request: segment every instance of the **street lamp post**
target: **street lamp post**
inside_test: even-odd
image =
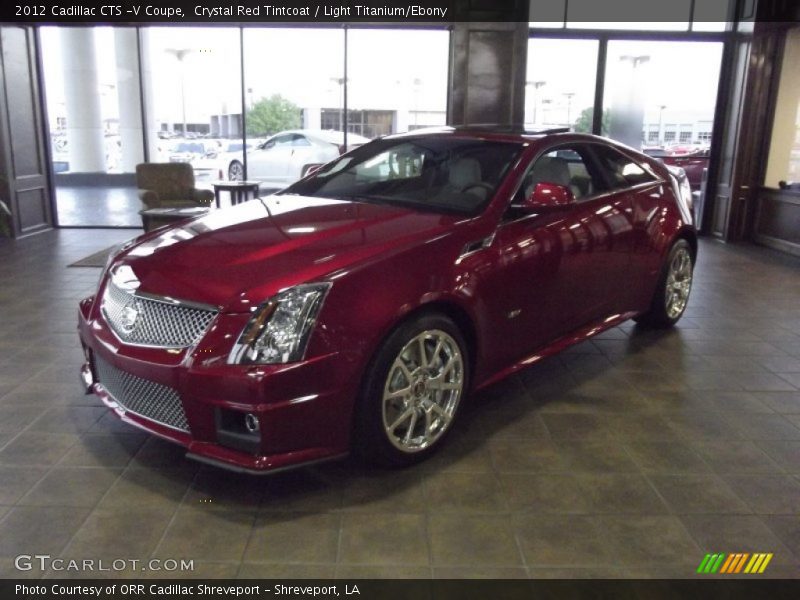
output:
[[[537,116],[538,94],[538,90],[545,85],[546,85],[546,81],[527,81],[526,84],[533,87],[533,124],[535,125],[537,122]]]
[[[413,92],[414,120],[414,124],[415,130],[418,126],[419,100],[419,95],[421,86],[423,82],[420,78],[413,78]]]
[[[340,104],[339,117],[339,130],[342,131],[344,130],[344,88],[345,78],[330,77],[330,81],[339,85],[340,86],[339,93]]]
[[[543,125],[546,126],[548,121],[548,113],[547,111],[550,104],[552,104],[552,99],[547,98],[543,98],[541,101],[543,108]]]
[[[576,94],[573,92],[568,92],[563,94],[567,99],[567,116],[566,123],[567,127],[571,127],[571,107],[572,97]]]
[[[664,142],[663,137],[663,111],[668,106],[664,105],[660,105],[659,110],[658,134],[659,144],[663,146]]]
[[[620,55],[620,61],[627,61],[631,62],[632,66],[635,68],[642,64],[649,62],[651,56],[647,55]]]

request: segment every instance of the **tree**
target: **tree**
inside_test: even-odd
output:
[[[246,115],[246,133],[251,136],[264,137],[281,131],[300,127],[301,121],[301,109],[296,105],[279,94],[274,94],[268,98],[262,98],[251,106]]]
[[[579,115],[573,126],[573,130],[578,133],[592,133],[593,115],[594,110],[593,107],[586,107]],[[610,119],[609,109],[603,110],[602,125],[602,131],[608,131]]]

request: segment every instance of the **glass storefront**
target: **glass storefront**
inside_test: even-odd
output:
[[[560,127],[569,127],[577,132],[592,133],[596,73],[599,42],[595,40],[567,39],[536,39],[529,40],[526,82],[525,122],[528,129],[539,130]]]
[[[232,27],[176,28],[42,27],[41,41],[58,217],[60,225],[139,226],[135,168],[141,162],[191,162],[197,187],[210,187],[213,181],[246,178],[258,181],[264,190],[279,189],[304,175],[309,169],[377,136],[446,124],[450,32],[443,29]],[[525,124],[533,130],[566,127],[576,131],[603,134],[655,154],[709,153],[722,49],[720,34],[688,32],[671,41],[638,39],[629,33],[579,30],[581,20],[561,21],[559,26],[572,34],[556,34],[553,29],[534,29],[529,41],[525,93]],[[689,19],[684,28],[702,29]]]
[[[40,30],[47,104],[46,108],[50,134],[50,151],[53,164],[58,220],[61,225],[87,225],[138,226],[139,201],[131,185],[136,164],[144,161],[143,132],[139,85],[139,66],[137,32],[134,28],[87,27],[45,27]],[[95,185],[102,179],[102,188]]]
[[[669,154],[684,154],[696,151],[708,151],[711,140],[722,52],[722,42],[678,42],[630,41],[609,41],[607,53],[602,134],[639,149],[660,149]]]
[[[526,77],[525,120],[527,127],[534,130],[566,128],[576,132],[593,133],[614,139],[684,170],[694,191],[701,190],[711,157],[711,148],[724,42],[722,34],[711,31],[693,32],[697,23],[688,21],[680,25],[682,29],[694,28],[692,32],[680,33],[630,32],[632,25],[643,27],[646,23],[601,23],[591,31],[583,29],[584,22],[551,22],[544,29],[539,22],[533,23],[528,46],[528,61]],[[557,37],[553,30],[556,23],[565,31]]]
[[[368,138],[427,127],[445,125],[446,117],[449,35],[447,31],[423,30],[410,32],[397,30],[353,29],[348,31],[348,109],[353,111],[348,120],[350,131]]]
[[[311,168],[331,160],[342,152],[380,135],[445,124],[449,57],[449,30],[430,30],[314,28],[158,27],[128,28],[86,27],[43,27],[40,34],[58,220],[61,226],[141,226],[134,169],[141,162],[184,162],[192,164],[196,187],[210,187],[215,180],[258,180],[263,192],[278,189],[302,177]]]

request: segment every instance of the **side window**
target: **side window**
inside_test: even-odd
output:
[[[273,145],[277,147],[288,146],[292,145],[292,134],[287,134],[289,135],[284,135],[276,137],[272,142],[272,146]]]
[[[602,181],[592,175],[589,165],[591,164],[586,149],[581,146],[570,147],[566,146],[549,151],[537,158],[524,177],[519,193],[524,196],[520,200],[531,195],[538,183],[549,183],[569,187],[577,201],[593,196],[603,189]]]
[[[593,150],[598,159],[599,165],[614,189],[620,189],[637,185],[643,183],[654,181],[655,179],[652,175],[636,162],[614,149],[606,146],[594,145]]]
[[[298,134],[293,134],[292,138],[291,145],[295,147],[302,146],[311,146],[310,142],[302,135]]]

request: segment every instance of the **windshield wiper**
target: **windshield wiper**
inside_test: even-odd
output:
[[[369,203],[385,205],[392,204],[398,204],[400,201],[395,200],[383,197],[361,194],[352,194],[348,195],[336,196],[335,199],[357,202]]]

